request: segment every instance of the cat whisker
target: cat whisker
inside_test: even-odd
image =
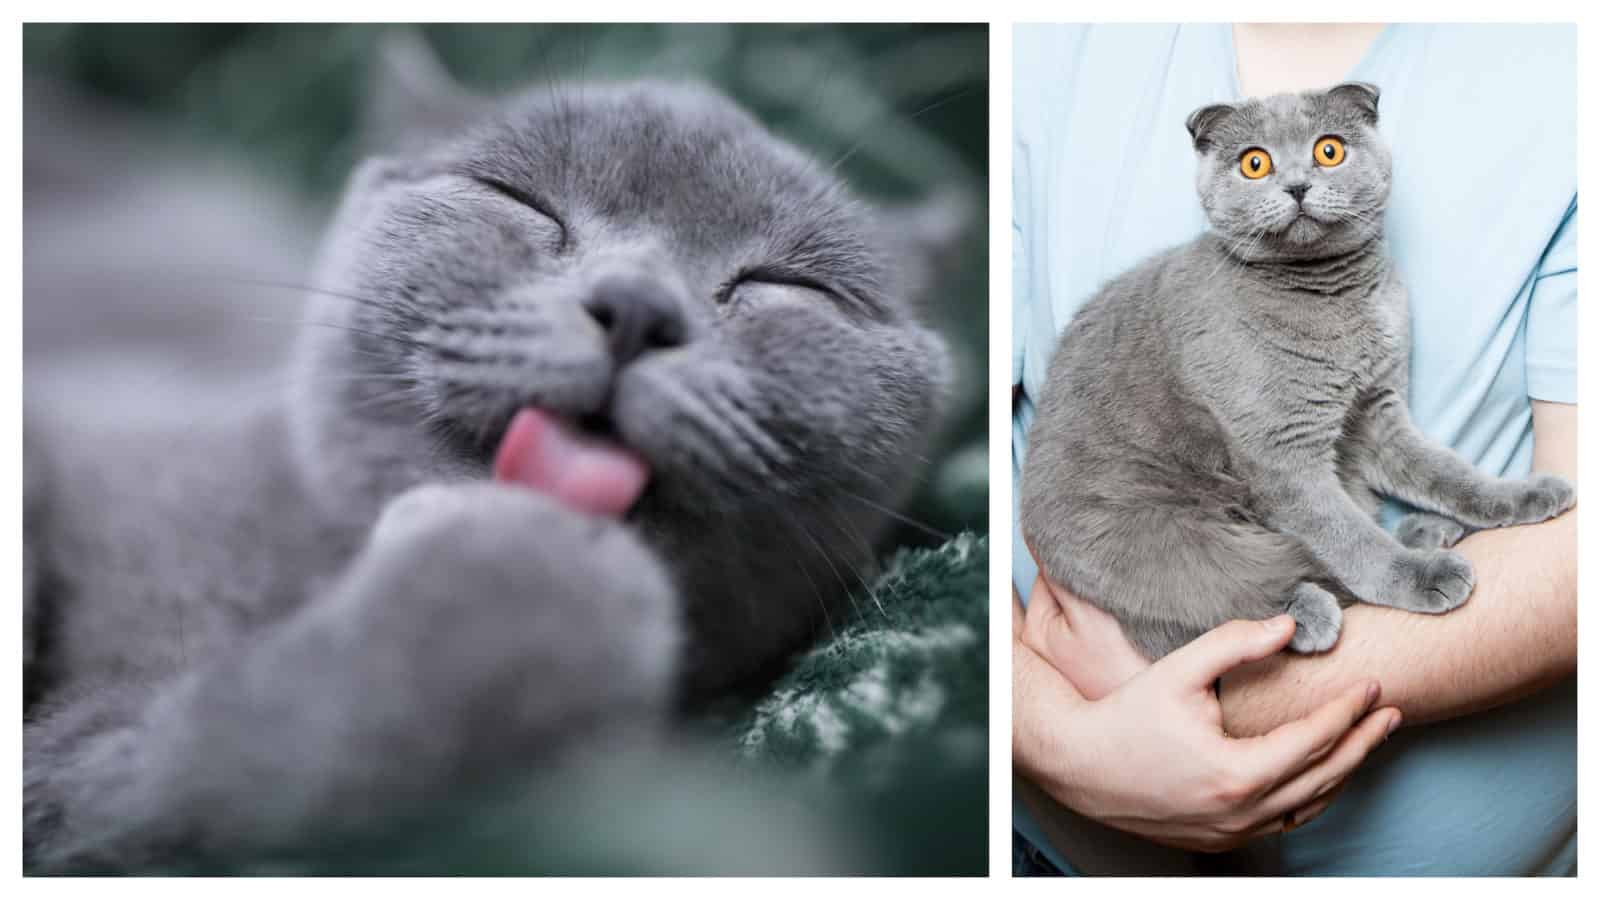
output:
[[[919,521],[860,495],[847,491],[842,491],[843,496],[865,505],[895,520],[919,530],[942,541],[948,541],[953,539],[953,535],[942,531],[926,523]]]
[[[875,549],[861,535],[849,526],[848,520],[843,517],[837,508],[830,503],[826,511],[831,513],[830,518],[835,526],[845,537],[849,538],[862,548],[869,558],[875,557]],[[888,614],[877,594],[876,590],[869,584],[858,569],[849,560],[849,554],[841,554],[841,560],[851,569],[881,615],[887,618]]]
[[[826,603],[818,587],[803,564],[794,559],[793,564],[801,573],[810,587],[815,598],[819,609],[823,616],[830,638],[835,638],[839,635],[833,622]]]
[[[383,300],[301,283],[232,275],[201,276],[232,284],[279,289],[289,292],[316,294],[346,300],[372,308],[387,312],[392,309],[392,305]]]
[[[907,121],[913,121],[922,116],[970,94],[978,89],[979,85],[969,85],[934,100],[905,117]],[[835,172],[846,162],[856,154],[867,141],[869,132],[864,128],[863,135],[844,153],[834,160],[827,168],[830,173]]]
[[[834,564],[830,555],[818,540],[804,524],[797,518],[791,518],[791,523],[797,527],[810,543],[838,580],[842,589],[859,616],[860,609],[855,601],[853,592],[849,583],[842,575]]]
[[[333,329],[377,339],[416,349],[432,349],[434,345],[428,341],[370,330],[344,324],[314,320],[285,320],[246,316],[239,319],[243,321],[252,321],[270,324],[319,327]]]
[[[803,561],[798,558],[791,558],[792,563],[800,572],[809,586],[831,636],[837,636],[838,632],[832,620],[829,605],[821,589]],[[778,524],[791,532],[797,530],[798,525],[783,518],[779,518],[775,520]],[[724,536],[722,542],[730,549],[738,549],[731,536]]]

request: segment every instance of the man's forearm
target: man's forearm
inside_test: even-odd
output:
[[[1382,704],[1399,706],[1408,725],[1440,720],[1486,709],[1530,694],[1574,672],[1577,664],[1576,619],[1576,510],[1538,525],[1479,532],[1455,548],[1473,562],[1478,584],[1466,605],[1443,616],[1427,616],[1363,604],[1347,608],[1340,640],[1331,652],[1311,657],[1284,653],[1225,677],[1221,694],[1226,728],[1231,735],[1256,735],[1303,715],[1363,678],[1376,678],[1382,686]]]

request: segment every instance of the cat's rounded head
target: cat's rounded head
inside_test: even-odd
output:
[[[899,501],[934,426],[948,367],[943,343],[916,316],[917,271],[943,248],[916,239],[918,234],[949,237],[948,222],[878,211],[853,196],[828,168],[772,134],[725,96],[702,86],[646,83],[548,85],[499,101],[455,99],[435,116],[416,115],[433,133],[358,167],[325,241],[307,328],[298,346],[295,447],[315,490],[331,508],[372,517],[384,501],[418,482],[489,477],[510,425],[524,409],[643,460],[649,479],[626,516],[672,557],[682,580],[701,585],[767,572],[772,586],[827,572],[812,555],[866,555],[884,508]],[[802,602],[816,610],[811,585]]]
[[[1209,223],[1234,254],[1249,260],[1317,258],[1342,254],[1380,236],[1391,180],[1391,155],[1378,130],[1379,88],[1371,84],[1349,81],[1327,89],[1208,105],[1194,111],[1185,121],[1197,155],[1197,190]]]

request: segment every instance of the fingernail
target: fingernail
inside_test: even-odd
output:
[[[1273,617],[1262,622],[1263,627],[1275,634],[1283,631],[1286,625],[1292,625],[1293,621],[1292,617],[1284,614]]]
[[[1374,704],[1378,696],[1380,690],[1379,685],[1375,680],[1368,683],[1365,694],[1365,705],[1368,709]]]
[[[1402,716],[1397,710],[1392,716],[1386,730],[1385,739],[1386,739],[1395,732],[1401,723]]]

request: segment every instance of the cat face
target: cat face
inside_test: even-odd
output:
[[[728,100],[705,89],[648,83],[622,86],[568,86],[499,103],[459,139],[364,164],[353,178],[325,248],[308,328],[299,346],[296,442],[302,462],[329,506],[366,517],[399,491],[425,481],[488,477],[511,421],[528,409],[643,460],[649,481],[624,516],[683,562],[688,580],[731,572],[763,552],[801,557],[850,546],[859,558],[882,505],[894,503],[933,424],[946,366],[943,345],[913,317],[905,239],[811,159],[772,136]]]
[[[1335,255],[1357,247],[1381,233],[1381,221],[1390,188],[1391,160],[1377,129],[1378,88],[1364,83],[1345,83],[1329,89],[1208,106],[1193,112],[1187,122],[1198,157],[1197,189],[1209,222],[1234,253],[1246,259],[1304,259]]]

